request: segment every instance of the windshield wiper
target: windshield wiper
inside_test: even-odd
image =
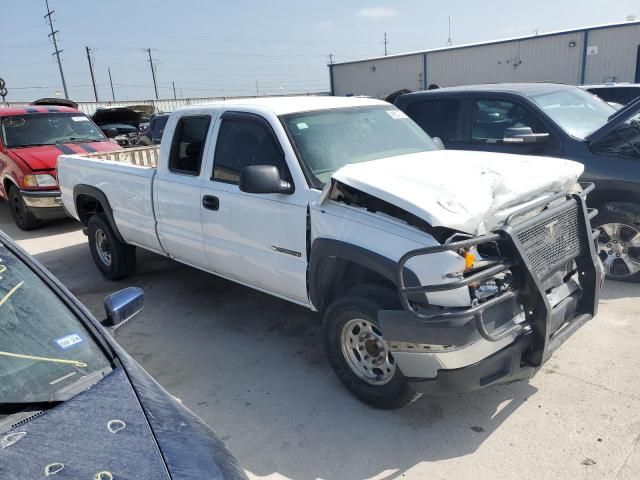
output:
[[[28,360],[56,363],[69,364],[74,366],[78,368],[86,368],[88,365],[84,362],[79,361],[75,360],[71,360],[48,357],[38,356],[28,354],[24,354],[2,351],[0,351],[0,356],[4,356]]]

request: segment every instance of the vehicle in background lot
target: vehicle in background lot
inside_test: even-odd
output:
[[[160,479],[181,478],[246,479],[235,460],[209,427],[153,380],[146,371],[118,346],[105,329],[64,286],[36,261],[0,232],[0,449],[0,462],[3,480],[35,478],[57,474],[62,478],[131,478]],[[107,317],[103,323],[113,330],[123,325],[142,308],[142,289],[127,288],[106,297],[104,303]]]
[[[147,127],[145,129],[141,134],[138,141],[138,145],[145,146],[156,145],[161,143],[162,136],[168,119],[171,113],[160,113],[152,116]]]
[[[0,198],[9,201],[12,215],[17,226],[24,230],[29,230],[40,226],[43,220],[67,217],[61,201],[55,169],[57,157],[62,153],[85,153],[115,149],[119,147],[108,140],[94,123],[81,112],[65,106],[37,106],[0,108]]]
[[[140,112],[128,107],[107,107],[105,108],[100,108],[93,114],[92,119],[101,129],[107,135],[109,130],[115,130],[115,135],[109,133],[119,145],[124,148],[137,146],[139,133],[139,127],[142,116]]]
[[[584,164],[585,169],[582,181],[595,182],[596,190],[589,197],[589,205],[600,212],[593,222],[602,231],[598,239],[600,257],[605,266],[607,278],[635,282],[640,281],[640,124],[638,120],[640,101],[636,101],[617,111],[603,100],[575,86],[536,83],[532,84],[498,84],[445,88],[423,92],[416,92],[398,97],[395,104],[432,136],[440,137],[447,149],[470,150],[550,156],[574,160]]]
[[[582,85],[581,88],[599,97],[609,103],[618,104],[623,106],[640,97],[640,84],[622,83],[606,83],[608,84],[590,85]]]
[[[59,158],[58,169],[64,206],[86,226],[93,260],[106,278],[119,279],[134,271],[137,246],[323,313],[324,345],[338,378],[357,396],[375,407],[396,408],[414,400],[418,392],[457,393],[530,376],[562,342],[596,313],[601,275],[582,189],[575,183],[584,168],[578,163],[563,160],[441,150],[411,119],[387,102],[361,98],[316,97],[281,97],[220,102],[180,109],[170,115],[159,151],[155,146],[110,154],[66,155]]]
[[[69,99],[53,97],[54,98],[44,98],[38,99],[30,103],[30,105],[39,106],[37,105],[52,106],[64,106],[72,108],[78,111],[78,104],[75,102]]]

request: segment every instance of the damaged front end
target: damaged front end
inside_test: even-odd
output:
[[[526,208],[512,213],[501,226],[487,234],[410,251],[399,260],[397,270],[397,283],[403,310],[379,311],[380,325],[396,361],[406,376],[414,381],[420,391],[431,393],[454,393],[479,389],[488,385],[530,377],[564,341],[596,314],[603,273],[595,247],[590,221],[597,212],[586,207],[585,198],[594,185],[585,185],[579,194],[560,193],[529,204]],[[465,260],[465,269],[442,283],[427,285],[417,284],[415,275],[409,275],[409,260],[444,252],[456,252]],[[429,296],[464,288],[469,290],[470,306],[445,307],[429,304]]]

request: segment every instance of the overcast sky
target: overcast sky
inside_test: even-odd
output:
[[[340,1],[336,0],[302,1],[111,0],[50,0],[50,6],[55,12],[55,27],[60,30],[59,48],[63,49],[63,66],[71,98],[81,101],[94,99],[84,45],[92,47],[100,100],[111,99],[107,69],[111,68],[117,100],[153,98],[153,88],[146,48],[152,48],[153,58],[157,60],[157,75],[161,98],[173,98],[171,82],[175,81],[178,96],[251,95],[258,91],[262,94],[328,90],[327,56],[332,53],[336,62],[384,54],[383,35],[387,31],[390,52],[395,53],[444,46],[447,40],[448,16],[453,16],[453,43],[460,44],[556,30],[622,21],[629,15],[640,15],[640,2],[636,0],[537,0],[532,2],[459,0],[446,2],[401,0],[389,2]],[[7,101],[20,101],[54,95],[62,91],[60,77],[47,36],[49,30],[43,16],[46,12],[45,0],[0,0],[0,77],[5,79],[9,93]]]

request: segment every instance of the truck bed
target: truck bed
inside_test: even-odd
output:
[[[128,163],[134,165],[156,168],[159,154],[159,146],[146,146],[119,150],[98,152],[89,154],[82,156],[88,158],[118,162]]]
[[[158,147],[153,146],[106,152],[102,152],[83,155],[60,155],[57,165],[58,178],[63,205],[72,217],[80,220],[76,205],[76,196],[83,190],[98,190],[104,193],[109,204],[106,208],[111,209],[120,233],[127,243],[162,252],[162,248],[157,238],[153,201],[153,179],[155,175],[158,155]]]

